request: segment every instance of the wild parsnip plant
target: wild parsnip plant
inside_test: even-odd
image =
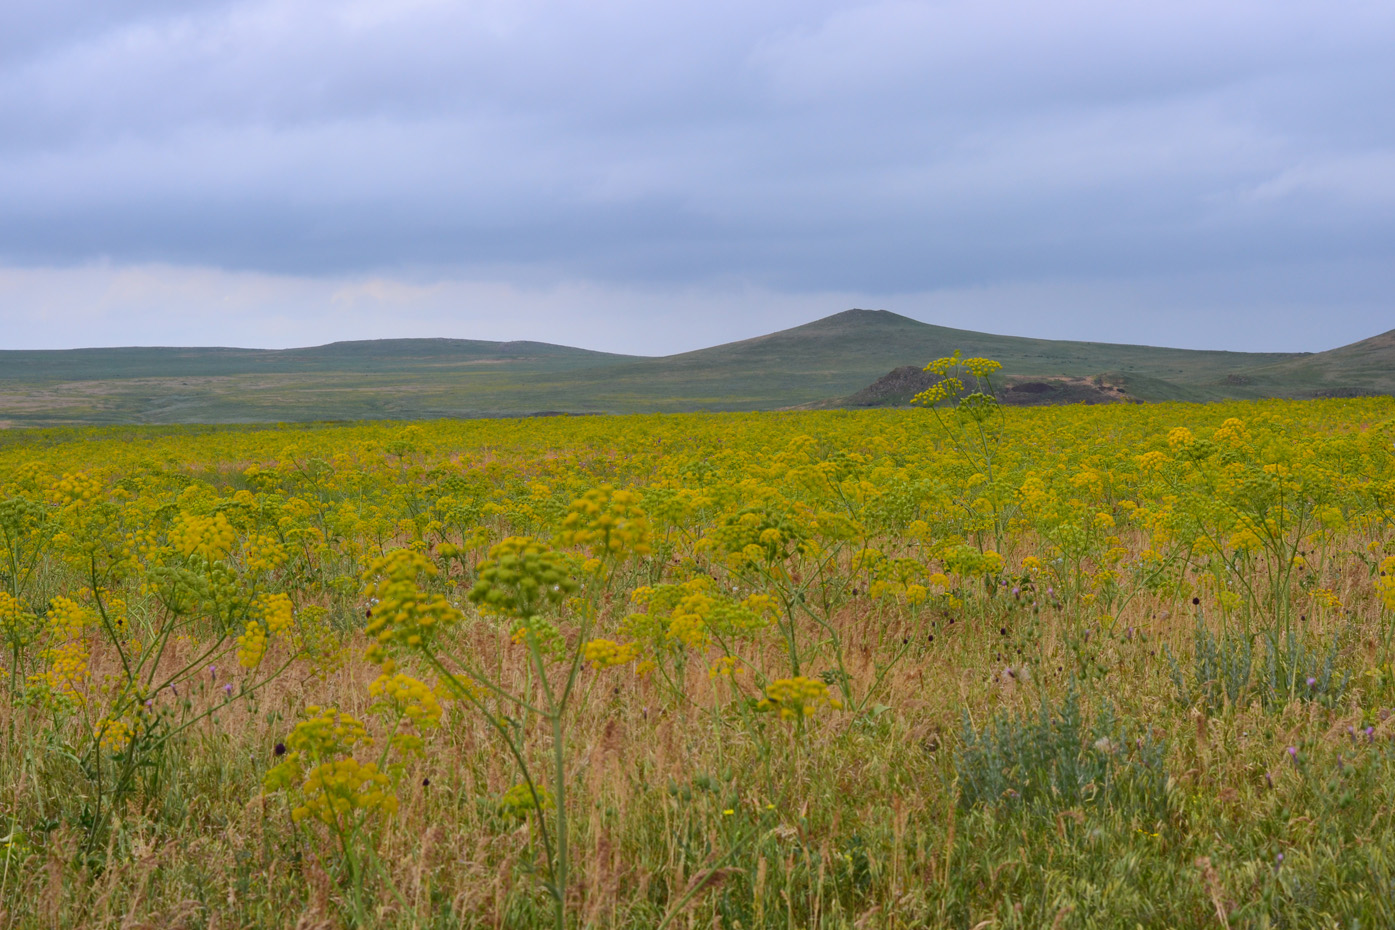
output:
[[[1241,927],[1395,926],[1395,400],[1377,399],[1025,409],[994,402],[991,360],[950,357],[930,364],[942,377],[920,409],[231,428],[157,427],[0,432],[0,708],[0,926],[218,926],[573,928]]]

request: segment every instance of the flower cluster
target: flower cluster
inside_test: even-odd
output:
[[[243,634],[237,638],[237,661],[244,669],[254,669],[259,666],[265,654],[269,640],[290,630],[294,624],[294,605],[286,594],[259,595],[254,605],[259,617],[246,622]]]
[[[95,734],[102,749],[112,753],[119,753],[125,750],[130,744],[135,735],[134,731],[128,723],[119,719],[103,718],[95,728]]]
[[[398,811],[398,800],[392,792],[389,776],[379,771],[375,763],[361,763],[351,756],[319,764],[310,771],[301,788],[303,802],[292,809],[292,817],[297,823],[309,817],[333,827],[342,827],[344,820],[356,811],[379,811],[391,815]]]
[[[1381,601],[1386,610],[1395,612],[1395,557],[1386,557],[1380,564],[1380,574],[1376,583],[1376,590]]]
[[[198,557],[211,562],[226,558],[236,542],[237,533],[225,514],[221,511],[209,516],[183,512],[169,531],[169,541],[176,551],[186,557]]]
[[[572,503],[562,523],[558,538],[562,545],[586,548],[597,558],[620,558],[630,554],[645,556],[650,553],[651,528],[648,517],[639,506],[641,498],[637,492],[605,484],[588,492]]]
[[[379,771],[377,763],[357,761],[351,754],[356,748],[371,746],[372,742],[362,721],[332,708],[306,707],[309,717],[297,724],[284,743],[288,750],[283,761],[271,770],[264,780],[264,788],[269,792],[291,791],[299,801],[292,807],[292,817],[297,822],[314,819],[342,833],[349,829],[358,812],[395,814],[399,806],[389,776]]]
[[[813,716],[821,708],[841,709],[842,702],[831,696],[828,685],[823,680],[799,676],[791,678],[779,679],[766,686],[764,698],[756,705],[760,711],[779,713],[780,719],[797,720]]]
[[[497,806],[501,814],[520,819],[535,811],[551,809],[554,805],[551,795],[541,786],[531,787],[523,782],[512,786],[501,796]]]
[[[424,682],[400,672],[385,672],[369,685],[369,695],[375,699],[374,711],[396,722],[397,730],[390,738],[390,745],[398,757],[398,761],[388,766],[390,771],[399,773],[406,759],[421,756],[425,750],[421,731],[439,727],[442,715],[442,708],[436,690]]]
[[[36,641],[42,629],[39,619],[23,602],[4,590],[0,590],[0,637],[13,650],[18,651]]]
[[[639,653],[637,645],[633,643],[619,643],[606,639],[594,639],[584,646],[584,659],[591,664],[593,668],[600,670],[617,667],[634,661]]]
[[[539,616],[547,606],[559,604],[578,587],[572,575],[573,563],[567,556],[530,537],[508,537],[490,549],[488,559],[479,566],[476,582],[469,593],[469,600],[493,612],[527,621]]]
[[[462,615],[443,595],[427,593],[421,583],[438,575],[439,569],[421,552],[400,548],[374,561],[365,573],[365,579],[369,581],[367,595],[374,604],[365,632],[376,641],[367,652],[371,661],[382,662],[388,658],[388,648],[394,646],[418,649],[426,647],[438,631],[458,622]]]

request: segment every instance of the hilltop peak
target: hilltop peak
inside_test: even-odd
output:
[[[881,325],[892,324],[900,326],[908,324],[919,325],[927,325],[913,319],[884,309],[872,309],[852,308],[805,324],[806,327],[816,327],[824,325],[856,325],[877,324]]]

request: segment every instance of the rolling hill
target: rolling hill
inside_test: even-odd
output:
[[[895,369],[923,364],[957,349],[1003,362],[1005,385],[1044,384],[1062,400],[1090,400],[1093,392],[1142,401],[1236,398],[1338,396],[1395,391],[1395,331],[1331,351],[1299,354],[1204,351],[994,335],[927,324],[887,311],[857,309],[763,336],[664,357],[627,356],[534,342],[413,339],[343,342],[303,349],[157,348],[0,351],[0,424],[23,425],[178,422],[238,423],[337,419],[504,416],[549,412],[575,413],[773,409],[803,406],[860,406],[857,396]],[[1049,401],[1048,391],[1034,386],[1022,389],[1024,403]]]

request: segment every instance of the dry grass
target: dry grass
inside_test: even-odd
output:
[[[1256,916],[1257,895],[1282,894],[1279,878],[1291,875],[1322,914],[1356,890],[1336,881],[1348,858],[1372,867],[1391,838],[1389,779],[1373,778],[1379,794],[1343,802],[1317,783],[1346,766],[1389,768],[1390,721],[1377,723],[1370,746],[1349,736],[1364,720],[1357,696],[1335,712],[1301,701],[1270,711],[1255,703],[1211,718],[1175,705],[1161,647],[1186,654],[1194,619],[1160,601],[1137,601],[1115,635],[1076,640],[1048,614],[1008,608],[987,615],[912,619],[865,603],[836,615],[854,681],[869,681],[902,638],[919,640],[873,700],[889,709],[877,715],[829,714],[800,733],[774,719],[735,719],[724,685],[693,673],[681,702],[653,676],[588,671],[569,732],[575,873],[569,905],[580,927],[653,927],[686,891],[695,891],[673,926],[863,926],[982,925],[1122,926],[1139,915],[1195,926]],[[26,829],[57,820],[40,853],[10,859],[4,890],[6,926],[342,926],[345,918],[337,850],[325,834],[293,828],[283,802],[259,790],[275,744],[305,704],[332,705],[367,718],[367,686],[378,669],[353,660],[327,676],[311,663],[297,664],[247,708],[230,707],[198,728],[162,765],[162,792],[117,814],[98,854],[83,859],[78,829],[63,820],[78,800],[65,794],[76,781],[63,758],[37,753],[42,714],[6,706],[0,725],[15,734],[4,757],[6,810]],[[370,891],[377,926],[524,927],[547,923],[547,902],[533,874],[541,867],[535,825],[499,817],[493,803],[518,777],[484,720],[458,704],[400,788],[401,810],[375,838],[383,869]],[[1029,714],[1043,693],[1056,700],[1074,677],[1092,714],[1106,701],[1166,740],[1172,782],[1166,823],[1123,821],[1106,805],[1041,813],[958,808],[953,761],[963,714],[979,722],[1012,709]],[[521,650],[481,620],[450,646],[503,673],[503,683],[525,689]],[[1316,621],[1308,634],[1317,642],[1342,632],[1355,667],[1365,663],[1380,620],[1368,603],[1360,616]],[[543,728],[527,729],[526,752],[540,759],[551,749]],[[1123,868],[1124,886],[1111,886],[1079,864]],[[1334,804],[1361,811],[1334,832]],[[1379,915],[1387,905],[1367,896],[1357,910]],[[1287,746],[1301,746],[1303,765],[1287,760]],[[1043,896],[1050,876],[1064,904]]]

